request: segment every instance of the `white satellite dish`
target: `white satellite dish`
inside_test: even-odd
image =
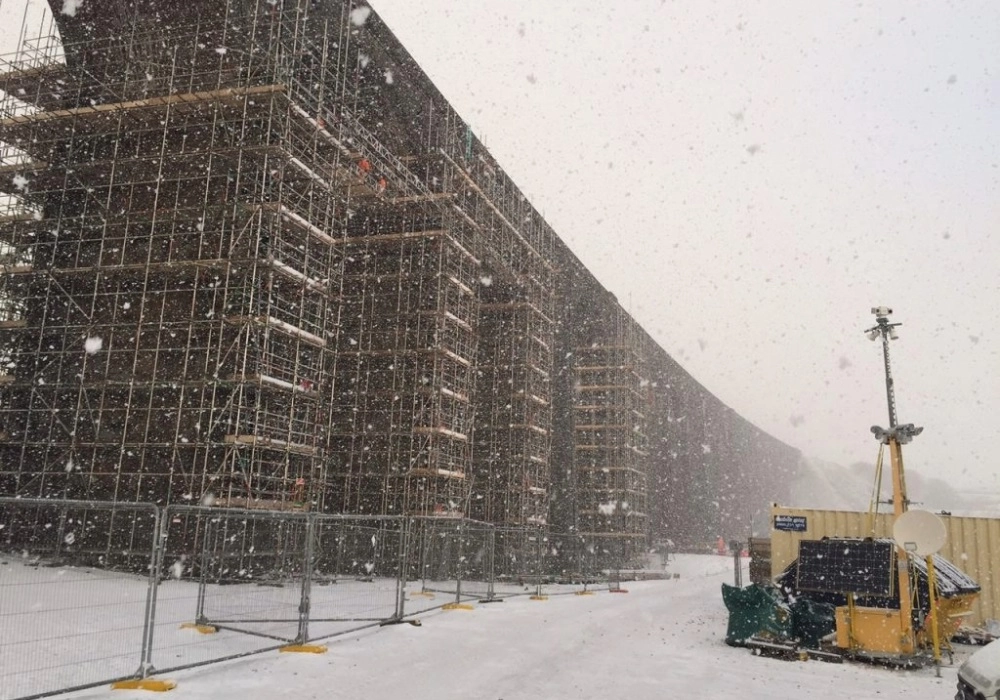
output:
[[[926,557],[936,553],[943,547],[947,539],[947,530],[943,521],[936,515],[930,512],[921,510],[910,510],[897,518],[893,526],[893,538],[897,545],[907,551],[922,557]]]

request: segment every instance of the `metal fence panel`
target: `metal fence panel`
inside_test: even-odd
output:
[[[400,619],[403,614],[402,603],[406,537],[405,519],[401,517],[318,516],[315,527],[315,554],[310,613],[310,639],[318,639]]]
[[[543,534],[540,529],[532,527],[497,527],[495,535],[495,577],[494,594],[498,599],[520,595],[541,595],[545,576],[543,558],[543,551],[547,544],[543,542]]]
[[[583,593],[609,589],[620,584],[620,570],[609,567],[609,561],[604,550],[604,543],[598,539],[582,535],[557,533],[549,535],[549,547],[551,554],[547,561],[548,570],[558,584],[550,587],[551,593]]]
[[[161,550],[163,578],[159,585],[153,629],[153,660],[158,670],[163,672],[274,649],[303,640],[307,632],[307,609],[303,610],[303,600],[308,600],[310,577],[308,549],[311,518],[307,513],[225,509],[193,506],[170,506],[165,510],[163,539]]]
[[[411,613],[465,600],[474,600],[489,589],[489,581],[482,580],[487,570],[481,548],[484,537],[481,530],[488,529],[488,525],[471,521],[434,518],[412,518],[410,522],[411,542],[416,563],[416,576],[420,582],[419,590],[410,590],[408,597],[407,613]]]
[[[483,600],[492,600],[494,596],[494,565],[493,548],[495,528],[489,524],[467,520],[462,522],[458,535],[459,539],[457,551],[458,560],[457,564],[460,575],[462,597]]]
[[[142,676],[148,668],[148,625],[155,589],[155,565],[154,544],[161,514],[154,505],[0,498],[0,699],[27,698]]]
[[[618,588],[621,573],[613,541],[552,533],[541,527],[501,527],[476,521],[418,517],[324,515],[297,511],[240,510],[206,506],[173,506],[0,498],[0,700],[18,700],[177,670],[309,642],[370,626],[399,622],[421,612],[473,600],[488,602],[522,594],[535,597]]]

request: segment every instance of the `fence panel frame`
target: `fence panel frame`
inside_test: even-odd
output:
[[[392,578],[394,579],[393,605],[391,615],[374,618],[359,618],[355,616],[345,615],[341,617],[311,617],[311,621],[334,622],[359,622],[363,624],[326,634],[306,636],[302,643],[332,638],[377,625],[384,626],[402,621],[405,616],[406,574],[406,565],[409,548],[408,518],[404,516],[382,515],[316,514],[312,514],[315,519],[313,529],[317,534],[313,539],[314,548],[320,529],[316,526],[325,523],[341,523],[347,526],[362,526],[369,523],[382,529],[387,524],[396,524],[395,532],[399,540],[392,562],[395,573]],[[312,559],[315,563],[315,553]]]
[[[155,666],[155,658],[151,658],[151,670],[160,674],[195,668],[269,652],[304,643],[299,641],[303,627],[308,631],[308,600],[303,599],[305,580],[300,585],[295,615],[275,622],[285,622],[295,625],[296,634],[284,637],[256,632],[231,626],[228,621],[223,622],[215,621],[206,613],[205,605],[209,583],[207,579],[209,552],[208,526],[213,518],[232,518],[246,520],[297,522],[303,523],[307,535],[303,543],[303,552],[311,535],[310,524],[315,517],[312,513],[297,511],[282,511],[230,508],[202,505],[172,504],[163,508],[162,527],[158,553],[160,575],[162,579],[163,561],[168,551],[169,527],[174,517],[186,516],[200,518],[202,527],[196,528],[195,543],[198,547],[199,572],[193,618],[194,624],[232,632],[236,634],[271,639],[273,643],[250,650],[225,653],[209,658],[183,662],[161,667]],[[155,648],[152,629],[150,635],[150,654],[155,657]],[[150,623],[152,628],[164,623],[154,616]],[[302,565],[307,565],[306,556],[296,559]]]
[[[204,505],[132,503],[86,500],[0,498],[0,508],[47,509],[61,511],[72,509],[150,514],[153,534],[147,551],[131,547],[125,556],[149,556],[138,664],[133,674],[106,678],[17,698],[23,700],[87,689],[124,680],[148,679],[153,673],[169,673],[311,643],[372,627],[412,621],[411,617],[478,598],[481,603],[498,602],[507,597],[528,595],[539,600],[550,594],[586,593],[595,588],[620,589],[620,561],[602,561],[597,549],[606,543],[537,526],[504,526],[463,518],[447,519],[425,516],[398,516],[325,514],[313,512],[224,508]],[[158,608],[160,584],[167,580],[165,564],[170,548],[171,525],[176,519],[191,542],[191,560],[198,565],[193,621],[235,633],[267,638],[273,642],[254,649],[218,655],[156,668],[156,629],[166,613]],[[280,619],[246,619],[247,624],[288,623],[296,631],[280,637],[228,625],[231,620],[215,620],[206,606],[212,566],[218,566],[220,577],[227,572],[226,563],[234,555],[241,564],[260,556],[264,562],[259,572],[298,580],[296,612]],[[371,566],[388,574],[373,574],[380,579],[394,579],[391,600],[384,613],[362,618],[350,610],[350,599],[338,601],[336,593],[324,605],[342,605],[343,614],[316,615],[314,586],[321,576],[319,567],[331,542],[322,535],[330,523],[339,527],[332,532],[339,548],[347,540],[348,555],[337,552],[333,558],[333,583],[339,568],[370,560],[356,556],[372,530]],[[448,602],[426,607],[408,605],[407,586],[414,573],[423,591],[447,594]],[[230,529],[244,533],[237,550],[227,551]],[[347,623],[345,628],[317,634],[316,623]],[[254,553],[258,537],[274,546],[265,553]],[[501,590],[497,583],[507,577],[520,590]],[[428,586],[432,566],[444,580]],[[222,531],[211,533],[212,523],[221,523]],[[505,559],[498,565],[498,548],[503,548]],[[291,552],[285,551],[288,541],[294,546]],[[384,538],[388,532],[397,542]],[[470,560],[469,547],[476,549]],[[610,568],[596,568],[603,562]]]
[[[0,509],[50,509],[62,511],[60,529],[65,518],[65,512],[71,508],[85,511],[130,512],[138,514],[146,513],[152,515],[152,540],[148,552],[150,567],[145,575],[146,590],[142,620],[141,640],[138,651],[138,665],[132,674],[109,676],[65,687],[19,696],[12,700],[27,700],[89,689],[122,681],[148,679],[154,671],[152,660],[153,628],[158,590],[158,582],[161,569],[162,559],[159,547],[163,518],[163,509],[155,504],[139,502],[118,502],[78,499],[60,499],[0,497]],[[60,540],[64,540],[59,529]]]

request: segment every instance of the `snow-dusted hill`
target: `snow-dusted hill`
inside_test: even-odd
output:
[[[801,476],[792,485],[790,502],[781,504],[794,507],[845,510],[866,510],[870,503],[875,475],[875,463],[856,463],[848,467],[814,458],[804,458]],[[989,517],[1000,517],[1000,497],[983,494],[973,498],[958,491],[941,479],[925,477],[912,469],[906,473],[907,490],[914,507],[934,511],[946,511],[956,514]],[[881,500],[891,500],[891,470],[887,453],[884,459]]]

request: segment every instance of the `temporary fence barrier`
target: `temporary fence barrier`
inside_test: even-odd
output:
[[[157,506],[72,500],[18,499],[0,497],[0,700],[36,698],[57,692],[88,688],[130,678],[144,678],[152,668],[152,617],[158,573],[156,551],[161,515]]]
[[[125,680],[149,680],[151,676],[272,650],[323,651],[318,641],[366,627],[411,621],[413,616],[431,610],[525,595],[537,598],[618,586],[619,569],[606,567],[608,547],[575,535],[554,535],[541,527],[501,527],[473,520],[425,517],[327,515],[307,512],[59,500],[0,498],[0,700],[23,700]]]
[[[401,621],[404,615],[405,578],[407,551],[407,520],[398,516],[317,516],[315,527],[313,581],[310,608],[310,633],[305,639],[321,639],[366,627]]]
[[[486,556],[486,548],[491,540],[491,528],[489,524],[470,520],[418,517],[410,519],[411,540],[416,547],[418,576],[420,581],[420,589],[409,596],[411,600],[433,598],[440,594],[442,602],[435,605],[418,602],[416,606],[424,609],[441,606],[460,606],[464,601],[487,597],[492,587],[493,569],[492,554]]]
[[[541,561],[541,532],[539,528],[510,527],[498,526],[495,530],[494,538],[495,568],[496,573],[493,587],[492,598],[501,599],[519,595],[540,595],[543,572]]]
[[[552,592],[582,594],[620,588],[621,578],[621,570],[616,561],[609,561],[603,540],[581,535],[556,535],[550,535],[550,546],[554,554],[551,565],[555,570],[555,578],[561,585]]]
[[[312,578],[310,567],[313,560],[309,548],[314,517],[302,512],[224,509],[204,506],[170,506],[165,509],[163,533],[159,554],[162,560],[163,580],[159,583],[156,604],[153,657],[159,674],[302,643],[308,638],[308,603]]]

